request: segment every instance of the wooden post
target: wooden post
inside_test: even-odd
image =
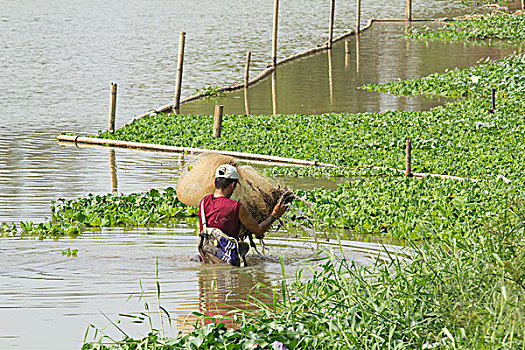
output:
[[[111,83],[110,108],[109,119],[108,129],[110,132],[114,132],[115,128],[116,109],[117,91],[117,84],[112,82]]]
[[[179,112],[182,81],[183,67],[184,54],[185,38],[185,32],[180,32],[179,46],[178,61],[177,75],[176,84],[175,96],[173,109],[175,113]]]
[[[251,51],[247,51],[246,62],[245,72],[244,79],[244,87],[247,88],[249,83],[249,70],[251,58]]]
[[[521,0],[521,10],[524,11],[525,11],[525,0]]]
[[[250,115],[249,100],[249,94],[248,89],[246,86],[244,89],[244,95],[245,107],[245,111],[246,115]]]
[[[222,105],[216,105],[215,108],[214,126],[213,133],[213,137],[216,138],[220,138],[221,135],[222,123],[223,110],[224,106]]]
[[[328,48],[330,49],[332,48],[333,36],[333,30],[335,11],[335,0],[331,0],[330,14],[329,29],[329,33]]]
[[[273,115],[277,115],[277,87],[276,83],[277,75],[276,77],[276,73],[275,69],[272,73],[271,81],[272,95],[272,109]]]
[[[494,88],[492,88],[491,91],[492,108],[492,113],[495,113],[496,109],[496,104],[495,99],[496,89]]]
[[[361,8],[361,0],[357,0],[357,5],[356,22],[356,34],[359,34],[360,32],[360,26]]]
[[[407,136],[406,145],[406,171],[405,173],[407,177],[412,177],[412,167],[411,169],[412,154],[411,156],[412,147],[410,139]]]
[[[407,0],[406,5],[406,20],[408,21],[412,21],[412,0]]]
[[[328,61],[328,72],[329,88],[330,106],[334,105],[333,104],[333,78],[333,74],[332,55],[332,51],[330,50],[327,51]]]
[[[278,21],[278,16],[279,0],[274,0],[274,11],[273,26],[273,30],[272,51],[272,67],[276,67],[277,57],[277,41]]]
[[[356,43],[355,53],[356,55],[356,73],[359,74],[360,66],[360,47],[359,42],[360,44],[360,39],[359,35],[356,35],[355,39]]]

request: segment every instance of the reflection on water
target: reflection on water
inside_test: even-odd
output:
[[[384,112],[390,110],[426,110],[443,103],[444,100],[421,97],[398,97],[388,94],[364,91],[357,88],[370,83],[381,83],[418,76],[423,76],[455,67],[462,67],[474,64],[480,59],[488,56],[494,59],[502,58],[513,52],[514,48],[489,47],[463,43],[446,43],[435,41],[410,41],[402,36],[406,29],[406,23],[375,23],[372,28],[358,36],[352,36],[346,41],[337,42],[331,50],[323,51],[282,66],[259,84],[250,86],[247,91],[239,90],[217,98],[194,101],[181,106],[181,112],[185,114],[212,114],[215,105],[224,105],[224,114],[239,114],[246,113],[248,105],[250,114],[320,114],[330,112]],[[354,50],[346,50],[352,46]]]

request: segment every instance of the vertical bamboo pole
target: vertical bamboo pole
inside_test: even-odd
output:
[[[492,106],[491,113],[495,113],[496,109],[496,100],[495,96],[496,94],[496,90],[497,89],[493,88],[491,90],[491,98]]]
[[[525,0],[521,0],[521,10],[524,11],[525,11]]]
[[[335,0],[331,0],[330,14],[329,29],[329,33],[328,48],[330,49],[332,48],[333,36],[333,30],[335,11]]]
[[[272,50],[272,67],[276,67],[277,57],[277,40],[278,22],[278,18],[279,0],[274,0],[274,10],[273,25],[273,29]]]
[[[115,128],[116,109],[117,91],[117,84],[112,82],[111,83],[110,106],[108,129],[110,132],[114,132]]]
[[[109,164],[110,168],[111,186],[111,192],[115,194],[118,193],[117,171],[116,163],[115,150],[110,148],[109,153]]]
[[[412,0],[407,0],[406,5],[406,20],[408,21],[412,21]]]
[[[179,112],[182,82],[183,68],[184,53],[185,41],[185,32],[180,32],[179,45],[177,74],[176,85],[174,103],[173,109],[175,113]]]
[[[272,109],[273,115],[277,115],[277,90],[276,81],[277,77],[276,75],[276,71],[274,70],[272,74]]]
[[[361,5],[361,0],[357,0],[357,5],[356,22],[356,34],[358,34],[360,33],[360,29]]]
[[[246,115],[250,115],[249,102],[249,94],[248,89],[246,86],[244,89],[244,95],[245,107],[245,111]]]
[[[214,124],[213,135],[214,138],[220,138],[221,135],[222,123],[223,110],[224,106],[222,105],[216,105],[215,108]]]
[[[249,71],[251,59],[251,51],[247,51],[246,62],[244,80],[244,87],[247,88],[249,83]]]
[[[412,147],[411,142],[409,137],[407,137],[406,144],[406,170],[405,175],[408,177],[412,177],[412,169],[411,164],[412,160],[412,156],[411,151],[412,153]]]
[[[332,55],[332,51],[330,50],[327,51],[328,59],[328,70],[329,90],[330,104],[332,107],[333,103],[333,74]]]

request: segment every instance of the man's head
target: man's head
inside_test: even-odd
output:
[[[229,164],[224,164],[219,166],[216,170],[215,175],[215,188],[223,190],[227,189],[232,184],[234,184],[232,188],[232,193],[235,185],[238,181],[239,175],[236,168]]]

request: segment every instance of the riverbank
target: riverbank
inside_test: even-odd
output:
[[[133,348],[140,344],[165,348],[226,346],[249,348],[405,348],[514,349],[524,347],[525,243],[523,180],[525,159],[523,118],[525,82],[523,75],[525,58],[522,54],[507,59],[386,85],[369,85],[367,89],[409,94],[433,94],[464,99],[426,112],[391,112],[379,114],[304,116],[285,116],[232,116],[222,139],[211,139],[210,122],[200,118],[193,123],[179,116],[163,116],[167,120],[181,120],[186,122],[158,128],[154,119],[146,125],[136,125],[142,137],[149,137],[148,142],[180,142],[232,149],[239,147],[250,150],[336,163],[345,166],[377,166],[400,167],[405,136],[414,140],[414,169],[473,177],[481,181],[421,180],[386,176],[347,183],[335,192],[314,191],[318,212],[335,205],[331,217],[338,218],[359,207],[365,199],[377,205],[376,216],[368,211],[361,212],[361,218],[373,221],[406,212],[407,207],[428,210],[430,240],[415,240],[409,236],[407,242],[414,250],[408,260],[393,256],[388,262],[378,259],[373,267],[364,267],[330,256],[311,263],[316,266],[313,278],[303,282],[299,276],[295,283],[281,286],[282,299],[269,307],[262,306],[259,313],[236,318],[239,329],[226,328],[220,319],[187,335],[163,339],[155,332],[140,340],[126,339],[113,345],[85,344],[83,349]],[[480,225],[477,230],[470,221],[465,224],[464,234],[452,235],[441,225],[443,216],[436,208],[449,209],[457,204],[465,208],[465,218],[472,219]],[[475,186],[479,186],[479,197],[488,199],[478,207],[488,209],[489,203],[501,202],[500,209],[476,212]],[[424,184],[435,197],[410,201],[413,193],[421,193]],[[461,216],[454,209],[450,213],[451,227],[461,226]],[[408,205],[396,207],[391,213],[379,211],[387,205],[405,200]],[[115,133],[116,137],[137,137],[132,128]],[[327,171],[309,168],[303,172],[322,174]],[[495,106],[491,100],[491,89],[495,89]],[[274,173],[292,174],[277,168]],[[382,202],[384,195],[394,193]],[[407,232],[417,232],[412,226]]]

